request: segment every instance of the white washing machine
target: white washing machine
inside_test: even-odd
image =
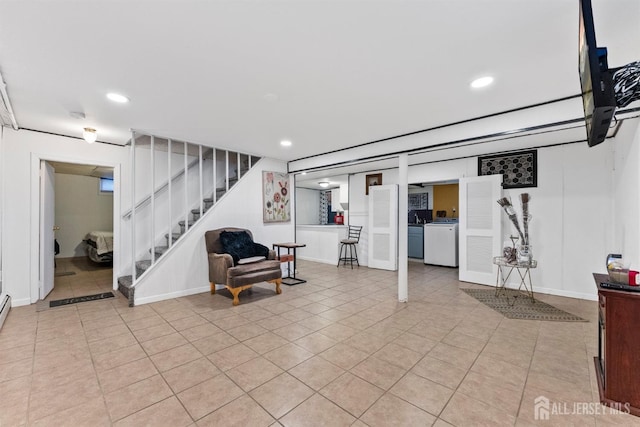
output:
[[[435,222],[424,225],[424,263],[443,266],[458,267],[458,223],[439,223]]]

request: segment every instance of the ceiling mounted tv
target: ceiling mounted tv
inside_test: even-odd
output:
[[[579,0],[580,9],[579,18],[579,69],[588,145],[593,146],[604,141],[616,108],[616,102],[614,93],[612,76],[607,64],[607,48],[597,48],[591,3],[591,0]]]

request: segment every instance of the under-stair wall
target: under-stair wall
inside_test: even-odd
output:
[[[204,233],[208,230],[230,226],[250,229],[254,236],[255,241],[270,247],[273,243],[294,240],[294,222],[264,224],[262,216],[262,171],[271,171],[286,172],[286,163],[272,159],[262,158],[256,167],[251,168],[241,180],[198,221],[194,223],[190,232],[176,241],[171,251],[159,258],[154,267],[144,274],[135,286],[134,305],[138,305],[198,293],[209,292],[208,271],[208,263],[204,241]]]

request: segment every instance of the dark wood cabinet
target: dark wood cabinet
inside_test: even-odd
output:
[[[640,416],[640,292],[619,291],[601,287],[600,283],[608,281],[608,275],[594,273],[594,278],[598,289],[599,333],[598,356],[594,358],[600,397],[601,402],[613,408]]]

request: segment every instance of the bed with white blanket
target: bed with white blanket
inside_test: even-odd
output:
[[[112,262],[113,258],[113,232],[109,231],[93,231],[87,234],[85,241],[87,249],[87,254],[92,261],[99,263],[105,263]]]

